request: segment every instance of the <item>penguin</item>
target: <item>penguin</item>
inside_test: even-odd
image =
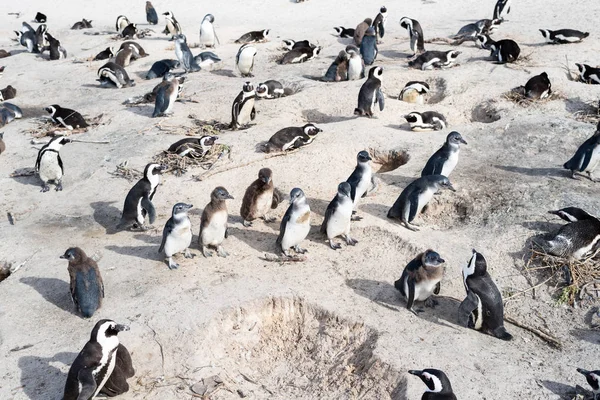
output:
[[[216,248],[218,256],[227,258],[228,254],[221,245],[224,240],[228,235],[228,226],[227,228],[228,213],[226,205],[226,200],[230,199],[234,199],[224,187],[220,186],[212,190],[210,203],[205,207],[202,214],[199,236],[199,245],[205,258],[214,255],[208,249],[210,246]]]
[[[300,63],[312,60],[321,53],[322,47],[318,46],[314,47],[298,47],[291,50],[282,57],[280,64],[287,64]]]
[[[115,26],[117,33],[121,33],[127,26],[131,24],[127,17],[123,15],[121,15],[117,17],[117,18]]]
[[[186,72],[195,72],[200,71],[200,66],[196,62],[192,53],[187,44],[186,36],[182,34],[174,35],[175,43],[175,53],[179,61],[181,66],[185,69]]]
[[[341,50],[338,55],[334,61],[330,66],[323,77],[322,76],[321,81],[326,82],[336,82],[348,80],[349,55],[345,50]]]
[[[584,259],[596,251],[600,242],[600,221],[596,218],[590,218],[569,223],[563,226],[555,233],[551,235],[551,239],[537,239],[537,244],[547,253],[555,256],[578,260]]]
[[[114,369],[110,376],[100,391],[100,393],[105,395],[108,397],[114,397],[118,395],[123,394],[129,391],[129,384],[127,383],[127,379],[133,377],[135,374],[131,357],[127,348],[122,344],[120,342],[116,352],[116,360]]]
[[[385,27],[387,20],[387,8],[384,6],[382,6],[379,13],[378,13],[376,17],[373,21],[372,25],[374,28],[376,36],[376,37],[380,38],[376,41],[379,43],[379,39],[383,39],[385,32]]]
[[[19,42],[22,46],[26,47],[29,53],[40,53],[40,50],[43,44],[38,42],[36,32],[28,23],[22,21],[22,26],[20,31],[15,31],[19,40]]]
[[[570,170],[572,179],[578,179],[575,174],[578,172],[587,174],[590,180],[597,182],[598,180],[593,177],[593,173],[600,162],[600,124],[599,122],[596,132],[580,146],[573,157],[563,165],[564,169]]]
[[[475,41],[478,34],[488,35],[492,34],[499,27],[503,20],[499,19],[483,19],[470,24],[465,25],[459,30],[457,34],[450,36],[450,38],[459,41],[458,45],[463,41],[470,40]]]
[[[7,109],[11,114],[13,119],[19,119],[23,117],[23,113],[20,107],[8,102],[4,102],[0,104],[0,109]]]
[[[119,88],[131,87],[135,86],[135,82],[131,79],[124,68],[120,66],[113,62],[108,62],[101,67],[98,71],[98,76],[102,86],[113,86]]]
[[[45,192],[49,191],[48,181],[53,181],[55,184],[55,191],[62,191],[62,179],[64,172],[63,164],[59,152],[63,145],[72,142],[71,139],[61,136],[55,136],[51,141],[42,147],[38,153],[35,169],[42,181],[42,188],[41,192]]]
[[[419,132],[428,131],[434,131],[446,129],[447,123],[445,118],[442,114],[432,111],[421,112],[412,112],[404,116],[404,117],[409,124],[411,130]]]
[[[341,26],[340,27],[336,27],[332,28],[336,31],[337,36],[338,36],[342,38],[353,38],[355,34],[355,29],[351,28],[345,28]]]
[[[334,239],[339,236],[343,237],[348,245],[354,246],[359,242],[350,236],[350,231],[353,209],[353,202],[351,196],[351,185],[347,182],[343,182],[338,185],[337,194],[329,204],[325,213],[325,217],[320,229],[321,233],[326,235],[331,249],[336,250],[340,249],[342,245],[334,243]]]
[[[580,81],[589,84],[600,84],[600,68],[595,68],[590,66],[586,64],[581,64],[577,63],[576,65],[579,71],[580,77]]]
[[[438,253],[430,249],[424,252],[419,254],[406,265],[400,278],[394,282],[394,286],[401,294],[407,302],[406,308],[417,316],[417,311],[413,310],[414,301],[424,301],[426,305],[431,307],[436,304],[435,300],[430,297],[434,294],[439,294],[441,285],[440,283],[444,273],[444,267],[442,266],[445,262]]]
[[[173,13],[169,11],[162,14],[165,16],[166,25],[163,31],[164,35],[170,35],[172,41],[175,37],[175,36],[182,33],[182,30],[180,25],[176,19]]]
[[[0,101],[4,101],[12,99],[17,96],[16,95],[16,89],[10,85],[9,85],[5,88],[0,90]]]
[[[129,330],[128,326],[122,325],[107,319],[102,319],[96,323],[91,333],[90,339],[85,345],[75,359],[69,370],[64,390],[63,400],[74,400],[93,399],[101,391],[111,375],[113,374],[117,360],[117,355],[120,351],[118,333]]]
[[[118,65],[122,67],[126,67],[130,65],[131,61],[140,58],[140,54],[138,52],[136,47],[131,45],[127,45],[118,50],[117,54],[116,54],[114,62]]]
[[[254,65],[254,59],[257,52],[256,48],[251,46],[247,44],[245,44],[240,47],[236,56],[236,66],[240,72],[243,77],[253,77],[252,73]]]
[[[451,384],[447,376],[443,371],[436,369],[426,369],[422,370],[413,370],[407,371],[411,374],[419,377],[427,386],[427,390],[420,399],[422,400],[457,400],[457,398],[453,391]]]
[[[122,37],[126,39],[132,39],[136,37],[137,33],[137,26],[135,23],[131,23],[125,27],[121,33],[121,37]]]
[[[137,59],[138,58],[142,57],[141,58],[149,56],[149,55],[139,43],[135,41],[129,40],[130,41],[125,41],[121,44],[120,49],[123,49],[127,47],[132,47],[132,49]]]
[[[247,33],[243,35],[234,42],[240,44],[261,43],[268,41],[268,36],[270,32],[270,28],[258,31],[252,31]]]
[[[55,104],[50,106],[45,108],[45,109],[50,115],[53,122],[57,124],[65,127],[71,130],[81,128],[85,128],[89,126],[79,112],[69,109],[63,108]]]
[[[591,219],[596,218],[588,213],[586,211],[576,207],[568,207],[558,210],[551,210],[547,212],[550,214],[556,215],[562,219],[568,222],[572,222]]]
[[[577,368],[578,372],[585,376],[587,382],[590,386],[594,395],[593,400],[600,400],[600,370],[590,371],[581,368]]]
[[[230,129],[235,130],[248,125],[255,118],[256,112],[254,105],[255,103],[255,91],[253,86],[250,82],[246,82],[243,87],[242,91],[236,96],[232,105],[232,120],[230,124]]]
[[[276,244],[281,248],[283,255],[290,257],[289,250],[292,247],[297,254],[304,254],[308,251],[300,247],[300,243],[306,238],[310,230],[310,221],[311,211],[304,192],[299,188],[294,188],[290,193],[290,204],[280,224],[280,232],[276,240]]]
[[[402,90],[398,99],[409,103],[424,104],[425,102],[425,97],[430,91],[430,87],[428,83],[421,81],[408,81]]]
[[[355,30],[353,38],[354,40],[354,44],[358,47],[360,46],[365,33],[367,30],[372,24],[372,20],[371,18],[367,18],[357,26]]]
[[[206,14],[201,23],[199,36],[200,40],[200,45],[204,47],[209,47],[214,48],[219,41],[214,28],[214,23],[215,19],[212,14]]]
[[[515,62],[518,58],[520,54],[520,48],[516,42],[510,39],[506,39],[495,42],[489,44],[491,52],[491,57],[495,59],[497,63],[501,64],[506,63],[510,63]],[[478,37],[482,35],[477,35]]]
[[[285,91],[283,85],[279,81],[273,80],[268,80],[264,82],[259,84],[256,89],[256,98],[272,99],[277,98],[284,96]]]
[[[492,50],[491,46],[495,44],[496,42],[487,35],[481,34],[477,34],[475,40],[475,44],[480,48],[486,50]]]
[[[316,45],[312,44],[309,40],[305,40],[297,41],[290,39],[286,39],[282,41],[283,45],[283,48],[289,51],[297,48],[306,47],[312,48],[317,47]]]
[[[4,132],[0,132],[0,154],[1,154],[6,150],[6,146],[3,140]]]
[[[503,340],[508,341],[512,339],[512,335],[507,332],[503,324],[504,314],[502,296],[496,285],[487,271],[487,263],[483,255],[474,250],[469,261],[462,269],[463,280],[467,295],[459,306],[458,319],[459,324],[465,327],[488,333],[497,338]]]
[[[243,225],[247,227],[252,226],[252,221],[258,218],[262,218],[266,223],[273,222],[276,218],[268,216],[269,209],[276,209],[278,204],[276,197],[274,195],[274,186],[272,178],[272,171],[268,168],[262,168],[258,174],[258,179],[253,182],[246,190],[243,199],[240,211],[240,214],[243,219]]]
[[[110,59],[110,58],[114,57],[114,55],[113,50],[109,47],[107,47],[107,48],[99,53],[94,57],[93,61]]]
[[[173,255],[180,253],[184,253],[184,258],[191,258],[193,257],[189,250],[192,239],[191,222],[188,216],[188,211],[194,205],[183,203],[178,203],[173,206],[171,218],[167,222],[163,230],[162,241],[158,251],[160,253],[164,251],[165,257],[165,261],[170,269],[176,269],[180,266],[172,260]]]
[[[367,151],[362,150],[357,155],[357,164],[353,172],[347,180],[351,187],[351,197],[353,204],[353,210],[355,210],[361,197],[366,197],[369,190],[372,186],[372,181],[373,177],[372,168],[370,162],[372,159]]]
[[[410,47],[414,54],[411,57],[425,52],[423,31],[420,24],[417,20],[406,17],[402,17],[399,22],[401,27],[407,30],[409,36],[410,42]]]
[[[173,74],[169,72],[164,75],[162,81],[155,86],[151,92],[147,93],[141,98],[140,103],[155,103],[159,92],[166,87],[171,85],[173,80],[179,80],[178,92],[181,92],[183,87],[183,82],[185,81],[185,77],[183,76],[178,77]]]
[[[37,29],[35,32],[37,48],[40,53],[44,51],[48,48],[50,44],[47,39],[47,35],[49,34],[47,31],[47,25],[45,24],[41,24]]]
[[[497,0],[497,1],[494,7],[493,18],[493,19],[497,19],[504,20],[506,16],[510,13],[511,4],[511,0]]]
[[[413,221],[422,211],[432,198],[434,194],[443,189],[455,190],[447,177],[440,175],[429,175],[417,179],[411,183],[404,189],[388,212],[387,217],[391,219],[398,219],[403,226],[412,231],[418,231],[417,226]]]
[[[215,64],[221,62],[221,59],[213,52],[208,51],[204,51],[195,56],[194,57],[194,61],[199,65],[201,69],[210,69],[214,63]]]
[[[0,59],[3,58],[10,57],[11,55],[11,53],[3,49],[0,49]]]
[[[310,144],[314,139],[318,133],[322,132],[323,130],[310,123],[300,127],[289,127],[281,129],[274,134],[264,146],[263,150],[268,153],[279,151],[286,151],[294,149]]]
[[[40,12],[37,12],[34,19],[36,23],[45,23],[47,22],[47,18],[46,15]]]
[[[421,173],[421,177],[432,175],[441,175],[448,178],[456,166],[457,165],[460,149],[460,144],[467,144],[459,132],[454,131],[448,134],[444,145],[430,157]]]
[[[357,80],[361,79],[365,77],[365,64],[360,54],[360,49],[353,45],[348,45],[345,50],[348,55],[348,66],[347,70],[348,80]]]
[[[537,75],[528,80],[525,86],[525,96],[530,99],[537,100],[548,98],[552,92],[551,87],[551,83],[546,72],[543,72],[539,75]]]
[[[376,31],[373,27],[369,27],[366,31],[360,46],[360,53],[366,65],[372,65],[376,59],[378,54]]]
[[[158,15],[155,9],[150,1],[146,1],[145,9],[147,22],[152,25],[157,25],[158,23]]]
[[[173,114],[172,109],[182,88],[185,77],[176,77],[172,76],[164,81],[165,84],[161,86],[156,95],[155,102],[155,107],[152,116],[152,118],[169,116]]]
[[[582,32],[577,30],[571,29],[562,29],[553,31],[546,29],[539,29],[542,35],[549,43],[556,44],[566,44],[579,42],[588,37],[590,32]]]
[[[381,79],[383,72],[383,67],[375,66],[369,70],[368,78],[366,81],[361,87],[358,98],[358,106],[354,112],[355,115],[371,117],[373,116],[373,109],[376,103],[378,103],[380,111],[383,111],[384,107],[384,96],[381,90]]]
[[[435,68],[443,69],[452,67],[458,56],[462,53],[459,51],[452,50],[448,51],[426,51],[413,60],[409,61],[408,65],[414,68],[424,70],[431,70]]]
[[[199,138],[185,138],[176,142],[169,147],[167,151],[169,153],[177,154],[182,157],[188,157],[196,159],[201,159],[210,151],[218,139],[217,136],[204,135]]]
[[[151,68],[146,75],[146,79],[153,79],[163,77],[169,72],[173,69],[180,67],[180,62],[176,60],[167,59],[163,59],[154,63]]]
[[[82,19],[82,21],[79,21],[74,24],[71,28],[71,30],[79,30],[92,28],[92,24],[90,23],[93,21],[89,21],[85,19]]]
[[[95,312],[100,308],[104,297],[104,287],[102,278],[97,264],[93,259],[89,258],[83,250],[78,247],[66,249],[66,252],[59,258],[68,260],[68,270],[70,278],[70,289],[71,297],[77,311],[85,318],[91,318]]]
[[[146,215],[148,215],[149,223],[153,224],[156,218],[156,212],[152,202],[153,198],[160,183],[160,176],[167,168],[167,166],[154,163],[146,164],[143,176],[129,191],[124,202],[122,216],[120,222],[117,227],[118,230],[128,229],[132,227],[136,229],[143,230],[147,229],[144,224]]]

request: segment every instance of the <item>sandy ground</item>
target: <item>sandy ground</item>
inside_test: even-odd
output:
[[[474,248],[486,255],[490,272],[504,294],[530,287],[522,271],[527,239],[559,225],[545,211],[573,205],[595,212],[599,211],[598,185],[586,180],[574,181],[560,167],[595,128],[571,117],[584,103],[599,100],[600,89],[567,80],[562,67],[566,60],[597,65],[600,42],[595,29],[600,13],[596,0],[582,0],[570,5],[558,0],[515,2],[511,15],[494,37],[515,39],[529,58],[513,66],[498,66],[486,60],[487,53],[465,43],[456,69],[423,72],[407,69],[408,40],[397,20],[406,15],[421,21],[426,37],[448,36],[470,21],[491,17],[493,2],[406,1],[389,3],[388,30],[376,64],[385,66],[383,89],[388,97],[385,110],[372,119],[353,117],[360,81],[326,84],[302,78],[321,75],[348,41],[332,36],[332,26],[354,27],[366,17],[375,17],[380,5],[362,1],[311,0],[306,2],[241,0],[206,3],[155,1],[158,12],[174,11],[191,43],[197,41],[200,21],[207,12],[214,14],[221,45],[215,50],[223,60],[222,71],[234,70],[235,40],[246,31],[271,28],[272,41],[258,45],[254,84],[272,78],[303,85],[301,93],[277,100],[258,102],[256,125],[246,131],[222,133],[220,142],[232,146],[232,158],[215,169],[246,164],[200,182],[190,178],[203,170],[192,170],[181,178],[166,174],[154,200],[158,213],[155,231],[107,234],[118,222],[124,197],[133,183],[110,174],[123,161],[140,170],[158,153],[182,137],[155,128],[157,121],[166,126],[191,126],[188,115],[229,122],[231,104],[246,79],[205,72],[189,75],[184,92],[199,103],[175,104],[174,116],[164,120],[150,119],[153,107],[126,108],[121,104],[126,98],[146,93],[158,82],[141,79],[156,59],[175,58],[171,43],[160,32],[164,26],[151,27],[157,34],[139,41],[150,55],[126,68],[138,85],[125,90],[101,89],[95,79],[102,62],[74,63],[118,43],[109,36],[90,36],[68,28],[79,19],[93,19],[94,31],[113,29],[116,16],[122,13],[145,29],[144,3],[103,2],[41,1],[4,5],[0,17],[0,47],[16,54],[0,62],[7,67],[0,86],[13,85],[19,92],[13,101],[33,116],[42,114],[41,108],[56,103],[93,117],[103,113],[111,122],[78,136],[85,140],[110,140],[110,145],[71,143],[60,152],[65,166],[64,191],[41,193],[38,178],[9,178],[14,169],[34,166],[37,152],[25,131],[36,125],[27,118],[4,127],[7,149],[0,162],[1,215],[14,214],[16,225],[0,219],[0,261],[27,264],[0,285],[0,399],[60,399],[68,369],[98,319],[110,318],[132,327],[119,338],[131,351],[137,372],[124,399],[191,399],[190,385],[216,374],[226,382],[215,398],[239,398],[238,389],[249,398],[359,398],[419,398],[425,386],[405,371],[433,366],[447,372],[460,399],[563,399],[576,384],[587,386],[575,368],[598,369],[599,333],[588,326],[591,308],[557,307],[554,288],[546,285],[506,303],[506,312],[523,323],[546,328],[563,342],[562,350],[553,349],[531,333],[506,324],[515,339],[509,343],[456,326],[457,302],[465,296],[460,270]],[[420,232],[411,232],[387,220],[385,214],[403,188],[415,178],[449,132],[415,133],[406,130],[401,116],[413,110],[444,112],[452,130],[458,130],[467,141],[451,179],[458,191],[435,196]],[[243,193],[262,167],[271,167],[276,185],[284,192],[300,186],[310,199],[313,229],[307,241],[308,259],[305,263],[280,265],[259,259],[265,253],[274,253],[279,222],[244,228],[238,213]],[[357,151],[369,148],[408,150],[412,158],[406,166],[380,176],[382,186],[358,206],[363,220],[352,225],[358,246],[333,252],[317,233],[325,210],[339,183],[352,173]],[[193,237],[194,260],[180,259],[180,270],[169,271],[157,252],[163,227],[176,201],[195,204],[191,215],[195,236],[212,188],[224,184],[236,199],[230,202],[230,238],[224,243],[230,258],[203,259]],[[409,260],[427,248],[436,249],[447,261],[439,306],[415,316],[409,312],[392,286]],[[74,314],[69,296],[67,264],[58,258],[71,245],[102,257],[99,263],[107,291],[103,307],[88,321]],[[29,53],[10,39],[23,20],[30,21],[38,10],[47,14],[49,30],[69,52],[69,59],[51,62]],[[324,129],[313,144],[288,156],[267,159],[253,147],[285,126],[300,126],[309,120]],[[560,99],[525,108],[503,99],[502,94],[546,70]],[[415,106],[394,99],[408,80],[444,79],[447,87],[439,104]],[[273,61],[283,38],[315,40],[325,48],[318,59],[301,65],[277,65]],[[543,45],[538,28],[575,28],[592,33],[583,43],[564,46]],[[490,124],[471,121],[473,108],[490,99],[502,118]],[[352,378],[362,364],[366,378]],[[283,204],[275,212],[279,220],[286,210]],[[446,49],[447,45],[428,45],[428,49]],[[318,352],[308,344],[321,342]],[[545,275],[530,277],[535,284]],[[6,12],[22,12],[19,19]]]

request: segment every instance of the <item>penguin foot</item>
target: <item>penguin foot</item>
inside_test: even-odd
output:
[[[220,245],[217,249],[217,255],[224,258],[228,256],[229,254],[228,252],[224,250]]]
[[[246,227],[250,227],[252,226],[252,222],[250,221],[245,220],[244,219],[243,224]]]
[[[63,182],[58,182],[56,185],[55,190],[57,191],[61,191],[63,190],[62,183]]]
[[[300,254],[304,254],[308,252],[308,250],[306,249],[301,248],[297,245],[293,247],[295,248],[294,249],[296,253]]]
[[[48,185],[47,184],[43,184],[45,185],[42,185],[42,189],[41,192],[48,192],[50,189]]]
[[[439,302],[431,297],[429,297],[429,298],[425,300],[424,305],[429,308],[433,308],[439,304]]]
[[[422,309],[418,309],[416,310],[412,308],[409,308],[409,311],[413,313],[416,316],[418,316],[418,312],[419,313],[423,311]]]
[[[576,171],[574,170],[572,171],[571,172],[571,178],[575,180],[580,180],[580,178],[576,175]]]
[[[341,249],[342,245],[338,243],[334,243],[331,239],[329,242],[329,244],[331,249],[336,250]]]
[[[206,246],[202,246],[202,253],[204,257],[208,258],[213,256],[213,252],[210,251]]]
[[[600,182],[600,180],[593,177],[592,173],[588,172],[588,178],[593,182]]]
[[[184,252],[184,256],[186,259],[190,259],[194,257],[194,255],[188,250],[190,249],[186,249]]]
[[[168,266],[170,270],[179,268],[179,264],[178,264],[174,262],[173,261],[171,257],[170,257],[166,259],[167,263]]]
[[[412,231],[418,232],[419,230],[419,229],[413,226],[412,226],[408,223],[407,222],[403,222],[402,225],[408,229]]]
[[[275,221],[276,219],[275,217],[269,216],[263,216],[262,219],[263,219],[265,223],[271,223]]]
[[[352,212],[351,221],[360,221],[364,218],[363,217],[356,215],[356,211],[354,211]]]
[[[354,239],[347,235],[346,234],[345,239],[347,244],[353,246],[355,246],[358,242],[358,241]]]

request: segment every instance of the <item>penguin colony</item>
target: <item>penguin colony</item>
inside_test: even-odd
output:
[[[127,380],[135,375],[132,358],[117,334],[130,329],[107,318],[95,323],[89,340],[71,364],[64,388],[64,399],[92,399],[101,394],[112,397],[129,391]],[[358,91],[358,105],[353,112],[357,116],[375,117],[375,112],[384,112],[384,67],[375,64],[388,30],[389,10],[383,5],[374,19],[366,18],[354,28],[335,27],[336,36],[351,41],[339,53],[321,80],[327,82],[366,79]],[[405,186],[387,213],[388,219],[416,232],[419,226],[415,221],[437,193],[444,189],[456,191],[449,177],[458,164],[461,146],[468,143],[459,132],[451,131],[439,149],[425,162],[420,177]],[[145,77],[149,79],[163,78],[152,93],[155,106],[152,118],[172,115],[187,74],[198,72],[222,61],[213,51],[206,51],[194,56],[181,27],[172,11],[166,11],[164,33],[174,44],[175,59],[155,60]],[[484,255],[475,250],[461,269],[466,295],[457,310],[457,324],[509,341],[514,337],[504,327],[502,295],[490,275]],[[367,151],[360,151],[356,158],[356,167],[346,181],[340,182],[335,195],[326,208],[320,231],[332,251],[343,248],[336,240],[341,237],[347,246],[357,246],[359,241],[350,235],[352,222],[362,219],[356,215],[358,203],[377,188],[371,165],[372,158]],[[441,292],[445,261],[435,250],[427,249],[408,263],[394,284],[409,311],[416,315],[426,311],[415,307],[416,301],[435,308],[434,296]],[[600,243],[600,219],[575,206],[549,212],[567,221],[551,238],[540,243],[549,253],[580,260],[597,250]],[[90,319],[101,307],[106,293],[98,264],[79,247],[69,247],[60,258],[67,259],[71,296],[76,312]],[[146,231],[158,219],[153,200],[167,166],[149,162],[142,176],[126,195],[117,229]],[[493,19],[485,19],[463,26],[452,39],[471,41],[481,48],[490,51],[490,59],[499,64],[516,62],[522,51],[513,39],[494,40],[489,36],[506,23],[511,9],[511,0],[498,0],[493,9]],[[202,212],[196,249],[208,259],[215,249],[219,257],[230,256],[224,247],[229,234],[229,211],[226,202],[235,198],[225,186],[216,186]],[[311,232],[311,208],[308,194],[296,186],[289,194],[289,205],[281,221],[275,244],[284,257],[303,255],[311,250],[302,246]],[[283,201],[274,183],[279,172],[263,166],[245,192],[239,213],[247,229],[261,218],[266,225],[276,220],[270,213]],[[172,205],[171,217],[165,222],[158,251],[170,270],[181,267],[175,260],[180,255],[190,259],[194,227],[189,215],[192,204],[178,202]],[[406,66],[424,71],[455,67],[462,52],[456,50],[426,50],[423,26],[415,19],[403,16],[398,23],[408,33],[411,56]],[[246,80],[232,104],[230,130],[247,129],[256,118],[256,99],[276,99],[286,95],[283,85],[274,79],[256,84]],[[125,69],[132,62],[148,55],[136,41],[127,41],[117,50],[109,46],[93,60],[109,60],[97,72],[101,85],[121,89],[136,86]],[[65,168],[60,153],[63,146],[73,142],[69,137],[55,136],[39,150],[35,164],[43,192],[49,191],[51,181],[61,192]],[[47,17],[39,12],[35,18],[37,30],[25,21],[16,33],[18,42],[31,53],[49,53],[49,60],[65,59],[68,53],[48,31]],[[297,150],[312,143],[323,130],[312,123],[303,126],[281,128],[264,145],[264,152],[283,152]],[[600,125],[564,165],[574,179],[584,173],[595,183],[594,172],[600,161]],[[270,40],[271,29],[247,32],[235,41],[240,47],[235,58],[235,65],[241,77],[252,78],[259,44]],[[428,387],[422,399],[456,399],[449,377],[439,369],[408,370]],[[410,130],[419,132],[445,130],[449,124],[443,115],[435,111],[415,111],[404,116]],[[168,152],[184,157],[203,158],[219,137],[182,138],[169,147]],[[322,48],[307,41],[286,39],[283,46],[288,50],[280,64],[306,62],[318,56]],[[80,112],[54,104],[45,108],[55,125],[71,130],[89,127]],[[552,93],[550,77],[543,72],[528,79],[524,87],[525,97],[536,100],[548,98]],[[591,35],[574,29],[538,29],[549,44],[568,44],[580,42]],[[424,104],[431,87],[425,81],[409,81],[397,98],[408,103]],[[199,42],[201,47],[213,49],[221,44],[216,33],[214,14],[206,14],[200,23]],[[121,14],[114,25],[122,39],[137,39],[139,27]],[[589,84],[600,84],[600,68],[578,63],[579,80]],[[20,108],[9,103],[0,103],[0,127],[23,116]],[[596,399],[600,391],[600,372],[577,368],[589,384]],[[158,13],[148,0],[145,6],[147,24],[159,25]],[[83,19],[72,26],[73,30],[92,29],[91,21]],[[0,131],[0,153],[7,150]],[[184,73],[171,73],[180,68]]]

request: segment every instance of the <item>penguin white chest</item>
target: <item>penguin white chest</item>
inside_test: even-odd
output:
[[[238,114],[237,120],[239,124],[244,125],[249,124],[251,121],[251,114],[252,110],[254,107],[255,102],[254,98],[253,98],[246,100],[243,104]]]
[[[54,180],[60,180],[63,175],[62,170],[59,164],[58,159],[58,153],[53,151],[45,151],[40,159],[39,170],[39,175],[42,181],[46,182]]]
[[[261,217],[267,214],[270,209],[273,199],[273,191],[268,191],[263,193],[256,198],[256,204],[255,202],[256,210],[256,217]]]
[[[184,62],[184,55],[183,51],[179,42],[176,42],[175,49],[176,56],[177,58],[180,62]]]
[[[174,230],[169,234],[166,240],[164,250],[167,257],[169,257],[177,253],[183,252],[185,250],[190,246],[192,238],[191,225],[189,218],[185,218],[184,220],[178,221],[176,225]]]
[[[451,152],[448,158],[444,164],[442,168],[441,175],[448,177],[452,172],[456,166],[458,162],[459,150]]]
[[[254,55],[255,54],[249,50],[251,49],[247,49],[241,52],[237,65],[239,70],[242,74],[247,74],[251,72],[253,64]]]
[[[351,219],[353,208],[353,204],[349,199],[340,204],[336,210],[330,218],[327,225],[327,235],[330,239],[343,234],[349,235],[350,230]]]
[[[418,197],[418,200],[417,215],[421,213],[422,209],[427,205],[432,198],[435,192],[431,189],[427,189],[421,193]]]
[[[367,171],[365,171],[358,184],[356,188],[354,203],[354,209],[360,200],[363,196],[370,188],[372,184],[371,180],[372,178],[372,172],[370,169]]]
[[[597,167],[599,162],[600,162],[600,145],[597,145],[594,149],[591,156],[590,161],[588,165],[585,170],[585,172],[593,172],[596,168]]]
[[[348,79],[351,80],[357,80],[361,78],[362,70],[362,65],[361,58],[357,56],[358,57],[351,57],[349,61],[348,68]]]
[[[213,24],[208,21],[204,21],[201,25],[200,32],[200,44],[202,45],[209,46],[213,46],[215,41],[215,39],[214,30],[212,25]]]
[[[292,216],[286,225],[284,234],[281,245],[282,249],[286,250],[301,243],[307,236],[310,230],[310,209],[307,208],[303,210],[299,210],[297,214]]]
[[[220,245],[223,241],[225,237],[225,231],[226,233],[228,215],[226,211],[222,210],[217,212],[213,214],[208,225],[202,231],[201,239],[204,246],[216,246]]]
[[[415,284],[415,292],[414,299],[417,301],[424,301],[428,299],[432,295],[437,284],[440,280],[426,280]]]

